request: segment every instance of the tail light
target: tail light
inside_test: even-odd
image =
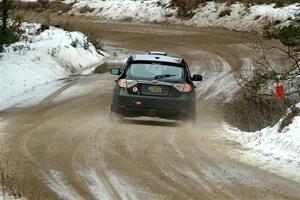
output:
[[[186,113],[188,110],[184,108],[183,108],[179,110],[183,113]]]
[[[128,88],[132,87],[138,83],[137,81],[133,80],[120,79],[118,82],[119,86],[123,88]]]
[[[127,106],[124,104],[120,104],[119,107],[120,110],[122,110],[126,109]]]
[[[118,82],[119,86],[123,88],[126,88],[127,87],[126,80],[124,79],[120,79]]]
[[[186,93],[188,93],[192,91],[192,85],[190,84],[184,84],[183,92]]]

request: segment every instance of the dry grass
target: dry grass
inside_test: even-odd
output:
[[[109,72],[110,68],[109,64],[107,63],[103,63],[103,64],[95,68],[94,73],[102,74],[103,73]]]
[[[262,4],[266,3],[267,4],[274,3],[280,5],[290,4],[299,2],[299,0],[215,0],[215,2],[221,3],[225,3],[232,4],[238,2],[245,4]],[[201,3],[205,3],[210,1],[212,0],[172,0],[172,4],[175,6],[179,6],[185,4],[189,4],[198,5]]]
[[[63,13],[67,12],[72,9],[72,4],[66,4],[59,0],[55,0],[57,1],[50,1],[46,4],[44,4],[40,2],[31,2],[13,1],[12,4],[12,10],[13,8],[14,12],[18,12],[20,10],[29,11],[33,11],[41,13],[42,12],[55,13],[59,12],[63,12]],[[1,10],[1,6],[0,4],[0,8]]]
[[[82,13],[87,13],[92,12],[96,9],[94,8],[90,8],[86,6],[82,8],[79,10],[79,13],[84,14]]]
[[[192,11],[196,8],[197,8],[199,4],[204,3],[207,1],[205,0],[173,0],[170,5],[172,7],[177,7],[178,9],[177,13],[178,17],[187,18],[191,18],[193,17],[195,13]]]
[[[96,48],[97,49],[101,49],[100,43],[101,39],[100,30],[102,29],[98,26],[95,26],[93,20],[96,18],[90,17],[84,17],[88,21],[82,20],[82,16],[76,16],[64,15],[63,17],[56,14],[53,14],[45,15],[45,13],[40,13],[35,11],[31,11],[25,12],[22,10],[20,10],[14,14],[18,15],[22,15],[24,21],[33,22],[38,22],[44,24],[61,28],[68,31],[79,31],[83,33],[87,36],[87,40],[93,44]]]
[[[284,103],[276,102],[275,97],[259,97],[240,95],[240,97],[233,101],[229,103],[224,104],[224,112],[226,116],[226,120],[231,124],[236,127],[244,131],[255,131],[277,123],[279,119],[285,116],[286,108],[294,104],[294,102],[287,100]]]
[[[278,131],[280,132],[286,127],[291,124],[294,118],[295,117],[300,115],[300,109],[296,107],[292,107],[291,110],[292,111],[288,113],[285,117],[280,124]]]

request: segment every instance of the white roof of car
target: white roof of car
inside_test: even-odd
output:
[[[177,57],[169,56],[165,53],[161,52],[151,52],[148,54],[137,54],[132,56],[134,62],[135,61],[155,61],[166,62],[180,64],[182,60],[182,59]]]

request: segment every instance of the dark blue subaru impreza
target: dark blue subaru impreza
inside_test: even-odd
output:
[[[156,117],[177,120],[196,120],[195,87],[193,81],[201,81],[203,76],[196,74],[191,76],[188,66],[184,59],[178,57],[170,56],[162,52],[149,52],[151,53],[133,55],[129,57],[123,69],[117,68],[113,68],[110,70],[111,74],[119,76],[116,82],[113,93],[113,98],[111,106],[111,119],[121,119],[124,117],[136,117],[141,116]]]

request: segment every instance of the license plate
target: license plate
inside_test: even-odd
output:
[[[152,93],[157,93],[161,94],[163,92],[162,87],[158,86],[148,86],[148,90]]]

